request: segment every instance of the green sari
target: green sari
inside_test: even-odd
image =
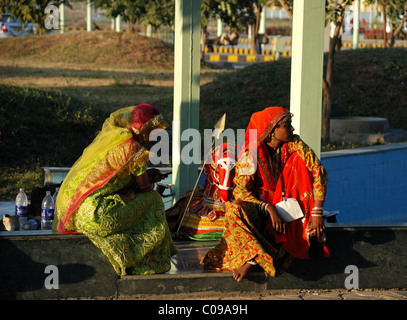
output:
[[[61,186],[56,202],[57,210],[57,216],[54,222],[54,228],[65,233],[84,233],[106,255],[118,275],[135,274],[153,274],[166,272],[171,268],[170,258],[178,252],[173,243],[166,219],[163,201],[156,191],[142,193],[132,190],[126,195],[122,190],[128,190],[128,186],[134,185],[135,177],[145,173],[149,154],[134,138],[132,133],[136,134],[148,134],[153,128],[163,128],[167,125],[156,113],[155,109],[147,104],[135,107],[123,108],[112,114],[110,118],[106,120],[101,132],[74,165]]]

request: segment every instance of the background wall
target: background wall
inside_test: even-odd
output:
[[[407,222],[407,143],[394,144],[327,152],[321,153],[321,160],[328,173],[328,192],[324,208],[329,211],[339,210],[338,222]]]

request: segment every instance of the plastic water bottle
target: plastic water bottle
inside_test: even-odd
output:
[[[57,187],[55,190],[55,192],[52,197],[54,202],[54,213],[58,212],[57,211],[56,204],[56,200],[59,192],[59,188]]]
[[[27,222],[28,201],[28,200],[27,196],[24,189],[25,188],[20,188],[15,203],[15,215],[19,216],[19,220],[20,226],[21,226]]]
[[[58,186],[55,190],[55,192],[52,197],[53,197],[54,203],[55,205],[56,203],[56,199],[59,191],[59,187]]]
[[[46,191],[46,195],[43,200],[42,202],[41,221],[41,230],[52,230],[52,226],[54,217],[54,211],[55,207],[53,199],[51,195],[51,191]]]

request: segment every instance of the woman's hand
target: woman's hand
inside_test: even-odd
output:
[[[317,238],[321,238],[320,237],[325,229],[323,218],[322,216],[311,216],[310,226],[310,230],[313,231],[317,232],[316,233]]]
[[[149,175],[148,177],[148,172],[144,172],[144,173],[138,176],[136,176],[136,181],[137,191],[142,193],[147,192],[148,192],[154,189],[154,184],[150,182]]]
[[[269,204],[267,208],[268,212],[270,216],[273,228],[274,229],[278,232],[280,233],[284,233],[284,235],[286,231],[285,228],[286,224],[284,222],[280,217],[274,205]]]
[[[319,209],[316,213],[319,215],[313,215],[315,214],[311,213],[311,219],[309,227],[310,227],[310,232],[315,233],[316,233],[317,238],[321,238],[320,237],[325,229],[323,217],[322,215],[323,211],[323,206],[324,202],[320,200],[315,200],[315,204],[314,202],[315,209]]]
[[[155,183],[160,181],[165,178],[158,169],[154,168],[152,168],[147,170],[147,173],[149,180],[150,183]]]

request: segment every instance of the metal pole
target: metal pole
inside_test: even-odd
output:
[[[223,23],[221,19],[219,18],[217,18],[217,37],[221,37],[221,36],[223,32]]]
[[[359,44],[359,38],[360,18],[360,0],[355,0],[354,3],[354,8],[353,27],[353,49],[357,49]]]
[[[115,30],[116,32],[120,32],[121,30],[121,17],[119,14],[115,19]]]
[[[293,120],[293,126],[296,132],[314,151],[318,155],[320,154],[321,142],[322,93],[323,63],[324,34],[325,14],[325,0],[296,0],[294,3],[293,18],[291,75],[290,110],[294,115]]]
[[[174,202],[176,201],[189,190],[193,187],[198,175],[198,164],[186,164],[182,162],[181,155],[182,148],[187,145],[188,141],[181,141],[181,135],[187,129],[199,129],[199,123],[200,78],[200,32],[201,27],[200,16],[201,0],[175,0],[175,32],[174,55],[174,87],[173,110],[173,126],[172,165],[172,181],[175,193]]]
[[[91,13],[92,9],[92,2],[91,0],[87,0],[87,30],[88,32],[92,31],[92,17]]]
[[[263,5],[263,7],[261,13],[259,27],[258,34],[263,34],[263,37],[267,36],[266,35],[266,12],[267,10],[266,5]],[[261,48],[260,52],[262,55],[262,52],[264,48],[264,44],[261,44]]]
[[[59,22],[60,33],[63,34],[64,34],[65,28],[65,7],[63,3],[61,3],[59,7],[59,15],[60,13]]]
[[[266,32],[266,12],[267,10],[266,5],[264,5],[261,12],[261,17],[259,26],[259,30],[258,33],[261,34],[265,34]]]

